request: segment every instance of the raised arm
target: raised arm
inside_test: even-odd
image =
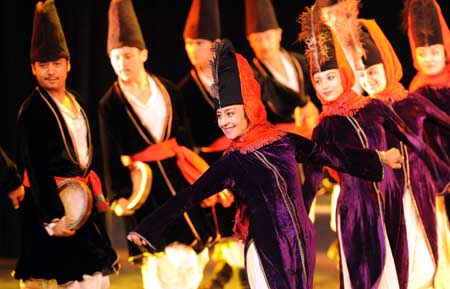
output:
[[[350,174],[351,175],[372,181],[380,181],[383,176],[383,171],[382,154],[377,153],[376,151],[353,147],[347,147],[334,144],[325,144],[309,140],[300,136],[290,135],[293,144],[296,149],[296,156],[298,161],[304,163],[310,163],[324,166],[328,166],[338,171]],[[401,156],[396,154],[394,149],[394,154],[389,153],[384,161],[389,161],[385,164],[393,163],[397,165],[398,161],[401,161]],[[395,159],[399,159],[396,163]]]

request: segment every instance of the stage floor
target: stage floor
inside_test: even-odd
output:
[[[314,288],[339,289],[339,273],[337,269],[335,261],[327,257],[327,251],[330,245],[335,239],[335,234],[330,230],[329,221],[329,195],[323,195],[318,198],[315,225],[317,232],[317,250],[316,269],[314,279]],[[117,245],[116,248],[119,255],[122,268],[119,274],[111,276],[111,285],[110,289],[143,289],[140,269],[128,263],[126,249]],[[0,289],[19,289],[18,282],[9,275],[15,264],[15,259],[0,259]],[[238,288],[237,283],[237,279],[232,279],[224,289],[231,289]]]

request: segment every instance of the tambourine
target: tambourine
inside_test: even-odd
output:
[[[58,184],[58,189],[60,198],[63,204],[65,213],[65,218],[68,222],[68,227],[73,230],[77,230],[83,226],[89,217],[91,213],[93,205],[93,199],[91,191],[89,187],[85,183],[75,179],[67,179]]]
[[[128,200],[130,201],[127,207],[130,210],[136,210],[140,208],[144,204],[148,197],[150,193],[152,181],[152,172],[150,168],[146,163],[139,161],[134,161],[130,167],[129,165],[132,185],[132,193]]]

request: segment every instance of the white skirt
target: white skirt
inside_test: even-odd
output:
[[[249,284],[251,289],[270,289],[266,276],[259,257],[258,253],[254,244],[254,242],[251,242],[247,250],[246,255],[246,268],[248,279]]]

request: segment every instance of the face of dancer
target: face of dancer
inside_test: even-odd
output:
[[[264,61],[270,62],[270,60],[278,54],[280,50],[280,46],[282,31],[279,27],[275,29],[271,29],[261,32],[250,33],[247,38],[252,49],[255,55],[259,60]]]
[[[118,48],[111,50],[110,55],[110,61],[113,68],[115,72],[118,77],[122,82],[127,83],[135,81],[143,70],[145,70],[144,64],[147,59],[148,55],[148,51],[145,49],[142,50],[135,47],[131,47],[123,46],[125,47]]]
[[[337,100],[342,94],[344,90],[341,79],[339,69],[329,69],[329,70],[318,72],[313,75],[315,86],[316,91],[319,95],[321,99],[326,102],[331,102]]]
[[[219,108],[216,112],[218,124],[225,136],[229,139],[233,140],[241,136],[249,130],[250,124],[248,119],[245,113],[244,106],[245,105],[239,104]]]
[[[415,51],[415,55],[420,71],[427,75],[432,76],[437,74],[441,72],[444,68],[446,64],[446,60],[445,49],[443,44],[433,44],[435,45],[428,46],[416,47]]]
[[[211,50],[213,42],[209,40],[197,38],[185,38],[185,49],[189,59],[191,63],[196,69],[200,70],[209,67],[209,62],[212,57],[212,50]]]
[[[387,84],[386,74],[383,63],[379,63],[372,65],[367,68],[362,70],[358,70],[358,79],[361,86],[369,95],[375,95],[381,92],[386,88]]]
[[[32,64],[32,72],[40,86],[42,87],[51,93],[65,89],[66,82],[68,74],[70,70],[70,63],[68,59],[64,58],[60,58],[52,61],[43,62],[37,61]]]

